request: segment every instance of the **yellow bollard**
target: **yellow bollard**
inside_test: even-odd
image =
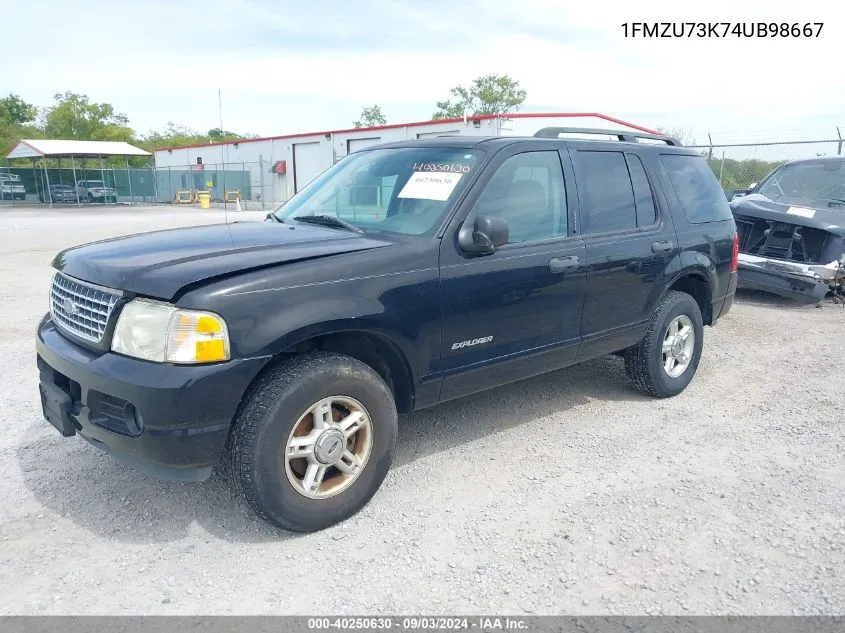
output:
[[[211,196],[210,192],[206,191],[197,192],[197,198],[199,202],[201,209],[210,209],[210,200]]]

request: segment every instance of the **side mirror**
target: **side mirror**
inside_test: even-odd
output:
[[[759,183],[755,182],[749,185],[746,191],[746,194],[751,193],[752,193]]]
[[[482,215],[478,215],[475,219],[473,226],[469,226],[465,223],[459,232],[458,239],[460,248],[466,252],[482,254],[488,254],[494,252],[497,247],[507,244],[509,237],[509,228],[507,223],[503,218]]]

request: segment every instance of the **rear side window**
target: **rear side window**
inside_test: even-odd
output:
[[[626,154],[630,176],[632,181],[635,200],[637,223],[637,227],[646,227],[652,225],[656,222],[656,211],[651,188],[648,181],[644,167],[639,157],[633,154]]]
[[[624,154],[620,152],[592,151],[583,150],[575,152],[575,159],[579,189],[582,200],[582,234],[636,229],[637,215],[633,188]]]
[[[660,158],[689,223],[704,223],[731,219],[732,215],[725,196],[710,168],[702,157],[674,154],[662,154]]]

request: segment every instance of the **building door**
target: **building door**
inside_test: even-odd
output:
[[[323,172],[327,167],[322,164],[321,157],[321,149],[319,141],[310,143],[299,143],[293,145],[294,180],[294,191],[299,192],[308,184]]]
[[[452,130],[433,132],[423,132],[417,133],[416,138],[421,139],[443,137],[460,136],[462,132],[458,129],[454,129],[456,130]]]
[[[370,138],[348,139],[347,142],[347,154],[357,151],[381,142],[381,138],[377,137]]]

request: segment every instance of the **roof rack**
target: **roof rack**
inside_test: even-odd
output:
[[[533,136],[537,138],[558,138],[560,134],[568,133],[579,134],[589,134],[609,136],[615,136],[621,142],[637,142],[641,139],[646,139],[662,141],[671,146],[680,146],[681,144],[677,139],[664,135],[646,133],[634,131],[613,130],[593,128],[557,127],[547,127],[539,130]]]

